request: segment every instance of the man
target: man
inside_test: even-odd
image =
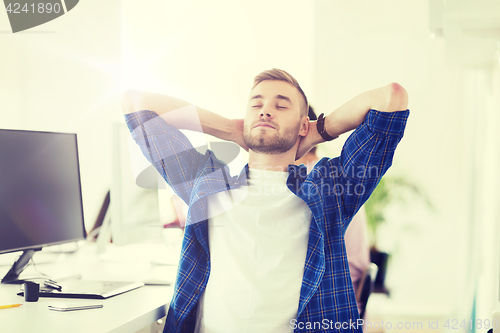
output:
[[[345,243],[350,275],[357,300],[358,310],[360,315],[365,309],[366,304],[361,303],[358,298],[361,292],[362,286],[360,283],[370,264],[370,252],[367,237],[366,213],[363,205],[352,219],[344,235],[344,239]],[[316,146],[294,163],[297,165],[305,164],[309,173],[319,159],[316,150]],[[308,114],[309,120],[317,120],[316,114],[311,106],[309,106]],[[366,319],[366,313],[365,311],[362,319]]]
[[[134,138],[146,156],[189,207],[175,290],[166,321],[165,332],[279,332],[346,331],[361,332],[361,325],[349,273],[343,235],[351,219],[373,190],[392,162],[393,153],[402,136],[408,115],[406,90],[395,83],[360,94],[324,118],[310,122],[307,116],[308,101],[297,81],[285,71],[273,69],[257,75],[249,97],[245,119],[231,120],[173,97],[128,90],[123,99],[123,107],[128,125]],[[231,177],[227,165],[210,150],[200,153],[178,129],[197,130],[237,144],[249,151],[249,162],[238,176]],[[314,146],[356,128],[348,139],[339,158],[320,160],[308,176],[305,167],[292,164]]]

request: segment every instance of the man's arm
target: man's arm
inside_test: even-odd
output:
[[[198,152],[185,135],[178,129],[188,129],[207,133],[220,138],[237,142],[237,136],[232,133],[239,124],[237,120],[231,121],[181,100],[170,96],[142,92],[135,90],[127,90],[122,98],[122,108],[125,115],[125,120],[133,138],[140,148],[143,154],[172,188],[179,197],[186,203],[190,202],[195,179],[200,169],[205,167],[207,162],[212,167],[222,167],[216,163],[211,163],[211,155]],[[241,130],[241,142],[243,137]],[[231,126],[235,126],[234,130]]]
[[[231,141],[236,143],[248,151],[243,139],[243,119],[228,119],[205,109],[197,107],[198,119],[185,115],[180,112],[170,112],[192,105],[192,104],[177,98],[165,95],[145,92],[134,90],[127,90],[122,97],[122,109],[125,114],[146,110],[152,111],[159,115],[165,122],[179,129],[184,129],[196,131],[200,131],[200,124],[202,132],[227,141]]]
[[[335,137],[358,127],[364,121],[366,116],[370,109],[385,112],[393,112],[406,110],[408,105],[408,96],[406,91],[402,86],[397,83],[392,83],[385,86],[365,92],[353,98],[328,115],[325,119],[325,129],[330,136]],[[325,141],[317,131],[316,120],[310,123],[308,134],[300,141],[297,153],[297,159],[306,154],[312,147]]]

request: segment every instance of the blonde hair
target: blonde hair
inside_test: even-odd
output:
[[[254,78],[254,84],[252,88],[253,90],[260,82],[267,80],[277,80],[287,82],[293,86],[299,91],[302,96],[304,100],[304,105],[300,111],[300,116],[307,116],[308,112],[308,103],[307,98],[305,94],[299,84],[297,80],[291,75],[285,71],[280,69],[273,68],[273,69],[263,71]]]

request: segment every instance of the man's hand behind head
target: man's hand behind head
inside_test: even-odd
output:
[[[297,150],[296,161],[305,155],[315,146],[320,143],[324,141],[318,133],[316,125],[317,121],[309,121],[309,125],[307,135],[301,138]]]
[[[231,141],[235,142],[237,144],[248,152],[249,149],[245,143],[244,138],[244,119],[234,119],[232,120],[233,124],[233,128]]]

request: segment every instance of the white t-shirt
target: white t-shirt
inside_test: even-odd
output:
[[[280,172],[249,169],[249,186],[243,186],[235,190],[214,194],[208,198],[209,216],[209,240],[211,269],[208,284],[200,300],[197,316],[196,333],[248,332],[271,333],[292,332],[290,321],[296,318],[302,281],[312,214],[307,204],[291,192],[286,185],[288,172]]]

